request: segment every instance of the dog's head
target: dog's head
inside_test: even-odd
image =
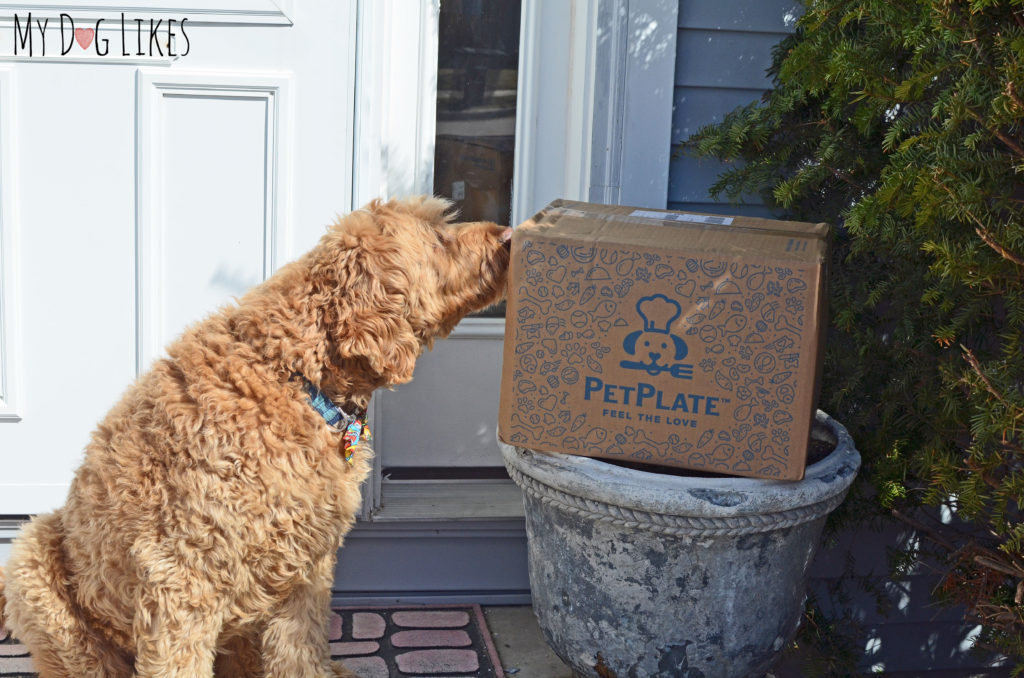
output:
[[[488,222],[454,224],[448,202],[437,198],[420,197],[402,201],[376,201],[340,220],[322,240],[321,270],[315,275],[328,278],[333,289],[325,310],[333,362],[347,372],[360,368],[370,372],[364,376],[373,387],[401,384],[411,379],[417,356],[437,338],[446,336],[465,315],[489,306],[504,297],[508,263],[510,229]]]

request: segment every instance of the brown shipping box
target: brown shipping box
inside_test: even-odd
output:
[[[793,480],[802,479],[820,372],[819,352],[825,324],[827,225],[617,207],[557,200],[513,231],[499,420],[500,440],[528,448],[745,476]]]

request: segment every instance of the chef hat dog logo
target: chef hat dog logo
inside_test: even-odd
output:
[[[668,372],[674,378],[685,379],[693,379],[693,365],[680,362],[688,355],[688,346],[684,340],[671,332],[671,324],[683,314],[680,304],[661,293],[639,299],[636,305],[637,312],[643,322],[643,328],[629,333],[623,341],[623,347],[626,353],[634,358],[622,360],[619,365],[623,368],[643,371],[653,376]]]

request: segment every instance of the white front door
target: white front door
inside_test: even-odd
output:
[[[138,0],[129,11],[115,5],[68,0],[58,5],[0,2],[0,515],[27,515],[60,506],[92,429],[128,385],[184,327],[268,276],[275,268],[311,247],[335,215],[351,210],[357,1],[216,0],[201,7]]]
[[[438,191],[458,200],[468,215],[518,223],[554,198],[618,200],[664,208],[671,110],[644,89],[656,69],[670,92],[676,4],[655,0],[430,0],[214,0],[177,7],[152,0],[134,0],[130,10],[92,0],[31,4],[0,0],[0,563],[18,517],[60,506],[93,427],[180,329],[239,294],[315,244],[328,221],[372,199]],[[493,432],[498,399],[503,317],[469,318],[420,362],[413,384],[374,398],[377,468],[364,502],[365,519],[348,540],[339,591],[524,589],[525,542],[518,491],[504,478]],[[485,554],[517,571],[516,579],[498,582],[500,567],[465,572],[452,567],[454,552],[464,564]],[[461,15],[474,41],[441,23],[447,10]]]

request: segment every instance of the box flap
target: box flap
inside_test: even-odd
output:
[[[583,240],[595,244],[627,244],[656,249],[676,249],[683,247],[695,252],[714,252],[731,259],[753,256],[788,261],[822,262],[827,255],[829,227],[826,223],[814,224],[749,217],[716,215],[618,206],[606,206],[557,199],[516,229],[531,230],[548,238],[569,241]]]

